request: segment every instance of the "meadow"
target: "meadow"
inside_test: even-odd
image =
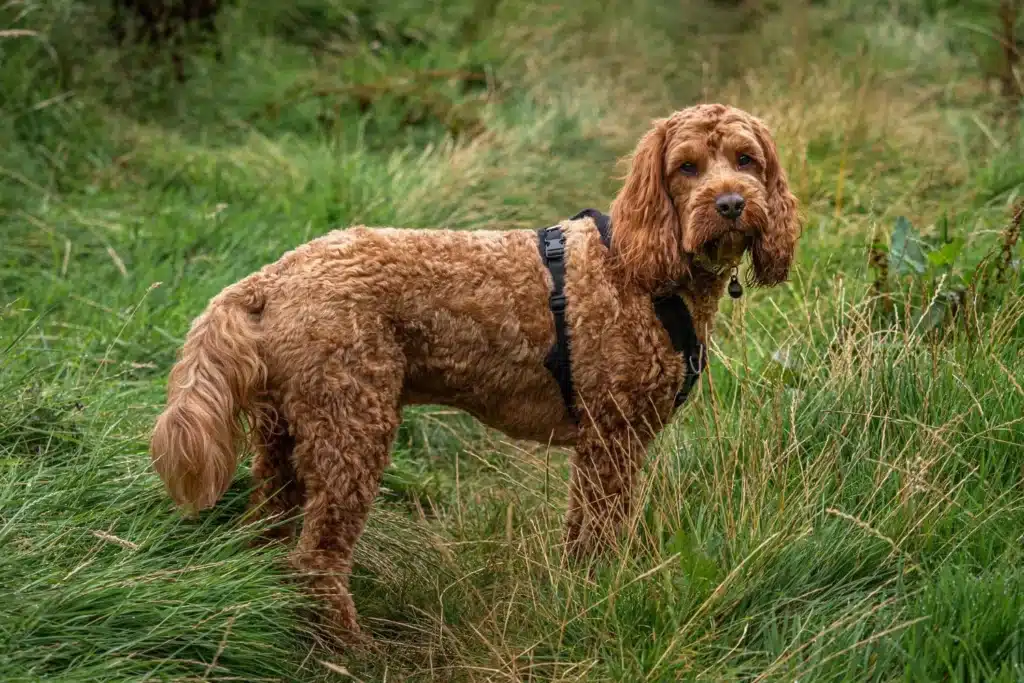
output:
[[[219,12],[216,37],[196,37],[185,52],[185,81],[178,82],[165,52],[113,44],[104,2],[13,0],[0,6],[0,681],[1024,681],[1024,296],[1019,208],[1024,176],[1017,16],[996,0],[784,0],[756,2],[578,0],[563,6],[533,0],[235,1]],[[319,638],[282,546],[254,547],[261,523],[244,515],[250,480],[243,466],[221,505],[193,520],[177,514],[148,463],[147,436],[163,403],[166,377],[191,320],[220,289],[316,235],[353,224],[462,228],[543,228],[588,206],[606,210],[626,169],[623,160],[652,119],[698,101],[722,101],[747,109],[770,124],[806,219],[790,283],[723,301],[709,376],[651,450],[641,506],[623,553],[587,569],[564,564],[559,543],[567,474],[566,453],[508,439],[443,406],[408,410],[367,532],[358,547],[353,592],[373,649],[347,652]]]

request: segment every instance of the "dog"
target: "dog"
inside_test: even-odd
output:
[[[176,504],[192,512],[213,506],[230,485],[246,433],[253,449],[254,505],[264,514],[284,518],[302,510],[301,532],[290,559],[324,598],[326,624],[342,637],[362,638],[348,584],[354,548],[372,506],[404,405],[443,404],[461,409],[512,438],[573,447],[564,538],[570,557],[585,557],[612,548],[631,511],[633,487],[648,445],[677,409],[681,390],[700,368],[689,368],[657,309],[666,300],[682,306],[701,349],[707,346],[720,300],[744,253],[751,255],[750,285],[768,287],[787,281],[800,231],[798,208],[768,129],[758,118],[731,106],[701,103],[655,121],[634,150],[630,170],[603,226],[601,213],[585,212],[556,226],[562,252],[544,251],[534,230],[464,231],[356,227],[334,231],[299,247],[219,293],[193,323],[169,377],[167,406],[156,422],[150,445],[153,465]],[[568,363],[571,397],[550,362],[554,348]]]

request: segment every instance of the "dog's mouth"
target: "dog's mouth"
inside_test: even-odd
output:
[[[729,232],[707,241],[696,254],[699,265],[715,274],[720,274],[736,267],[742,258],[743,253],[751,246],[751,239],[737,231],[729,231]]]

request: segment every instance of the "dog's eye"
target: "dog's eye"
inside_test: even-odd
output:
[[[740,154],[737,159],[737,165],[741,168],[746,167],[751,165],[754,161],[752,157],[746,154]]]
[[[694,176],[698,174],[698,168],[696,164],[692,162],[684,162],[680,167],[681,172],[686,175]]]

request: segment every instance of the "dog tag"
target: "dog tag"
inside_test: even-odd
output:
[[[743,293],[743,288],[737,277],[737,272],[734,268],[728,287],[728,292],[731,298],[736,299],[740,298]]]

